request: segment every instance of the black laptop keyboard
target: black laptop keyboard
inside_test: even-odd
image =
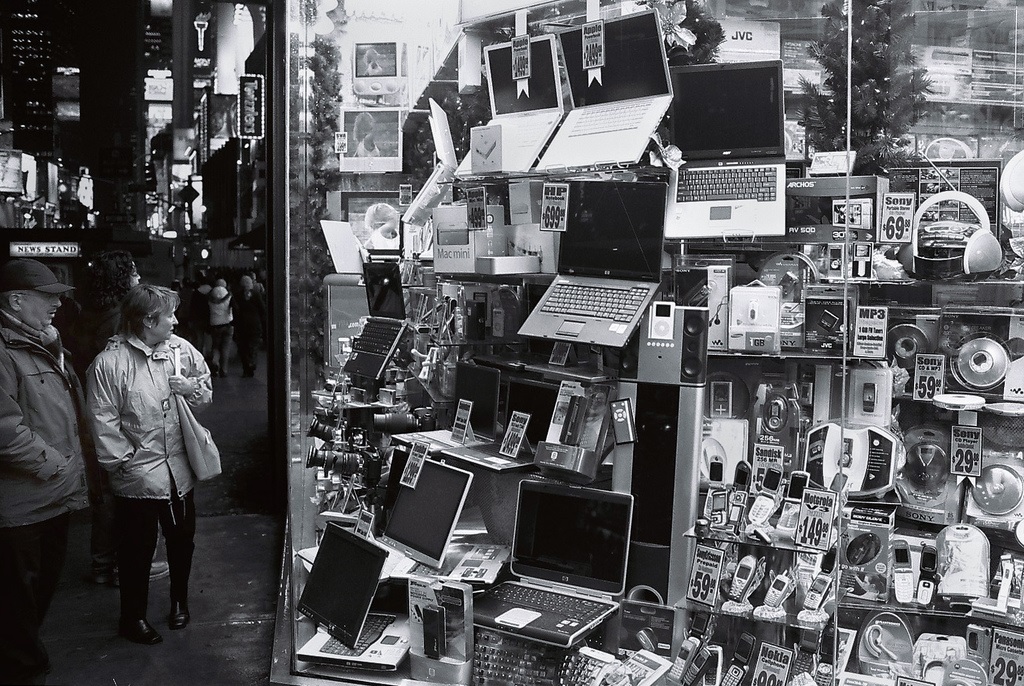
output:
[[[367,617],[362,630],[354,648],[350,648],[332,636],[321,648],[319,652],[342,656],[360,656],[371,645],[379,639],[386,628],[396,620],[396,615],[370,613]]]
[[[645,287],[617,288],[590,286],[575,284],[556,284],[541,307],[542,312],[565,315],[574,315],[600,319],[608,319],[618,322],[630,322],[642,305],[649,289]]]
[[[476,686],[550,686],[556,684],[560,665],[568,651],[564,649],[511,637],[491,630],[476,628],[475,639],[472,683]]]
[[[557,614],[569,620],[573,620],[584,624],[595,618],[608,608],[606,604],[571,595],[515,584],[501,584],[488,592],[491,597],[517,607],[529,608],[541,612]]]
[[[777,167],[772,166],[764,167],[730,167],[693,169],[680,172],[677,196],[677,202],[719,200],[743,200],[774,201],[776,197],[776,183]]]
[[[352,342],[353,353],[344,366],[344,372],[378,379],[396,343],[404,330],[404,321],[395,319],[376,317],[369,317],[361,333]]]

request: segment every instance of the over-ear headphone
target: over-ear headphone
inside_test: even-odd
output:
[[[944,191],[931,196],[921,203],[913,218],[911,242],[900,250],[899,259],[908,273],[917,278],[934,279],[947,279],[988,273],[997,270],[1003,262],[1003,251],[998,239],[992,231],[989,216],[983,205],[974,197],[961,191]],[[928,211],[944,202],[954,202],[966,205],[979,221],[976,225],[957,220],[943,219],[922,225],[922,219]]]
[[[1004,167],[1000,183],[1001,194],[1006,207],[1016,212],[1024,211],[1024,150],[1014,155]]]

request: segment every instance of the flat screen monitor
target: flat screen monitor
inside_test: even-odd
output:
[[[297,606],[298,610],[321,625],[334,637],[349,647],[354,648],[376,592],[380,574],[387,557],[386,550],[347,530],[335,522],[328,522],[315,559]]]
[[[531,416],[527,425],[526,438],[532,447],[545,439],[554,410],[558,393],[558,386],[551,384],[535,381],[522,379],[510,379],[506,407],[506,426],[515,411],[527,413]]]
[[[437,568],[441,566],[467,497],[473,478],[470,472],[445,464],[428,459],[423,462],[415,488],[401,485],[380,541],[421,563]]]
[[[476,437],[492,441],[496,436],[496,424],[500,391],[500,373],[497,369],[461,361],[456,364],[455,396],[456,400],[469,400],[473,402],[470,418],[470,425]]]

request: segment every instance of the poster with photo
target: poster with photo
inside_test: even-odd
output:
[[[402,124],[404,112],[396,108],[344,110],[340,113],[339,130],[345,133],[347,144],[339,155],[340,168],[343,171],[381,173],[391,171],[402,171]]]

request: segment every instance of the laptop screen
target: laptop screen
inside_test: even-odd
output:
[[[600,82],[590,79],[587,71],[583,69],[583,32],[581,27],[558,34],[562,49],[575,107],[616,102],[632,99],[668,95],[672,94],[662,37],[656,12],[648,11],[605,22],[605,65],[601,70]]]
[[[297,606],[300,612],[322,625],[330,634],[349,647],[353,649],[376,592],[380,573],[387,557],[386,550],[344,529],[336,522],[328,522],[315,559]]]
[[[370,316],[405,319],[404,297],[399,263],[394,260],[384,262],[369,262],[363,265],[364,281],[367,296],[368,310]]]
[[[671,68],[674,94],[671,111],[671,120],[674,133],[673,142],[688,159],[704,159],[766,157],[782,157],[785,153],[783,85],[783,71],[782,60],[686,66]]]
[[[441,566],[462,510],[472,482],[472,473],[428,459],[423,462],[415,488],[401,485],[386,526],[381,541],[415,560],[436,568]]]
[[[524,481],[520,485],[519,497],[513,546],[512,571],[518,576],[574,586],[612,595],[620,594],[624,591],[632,512],[632,495],[544,482]]]
[[[520,379],[509,380],[506,426],[514,411],[529,413],[530,418],[526,431],[526,438],[533,447],[540,441],[545,440],[554,410],[559,386]]]
[[[654,281],[660,280],[667,185],[660,183],[630,183],[607,181],[584,181],[570,183],[567,216],[567,229],[561,236],[558,271],[562,274]]]
[[[461,400],[469,400],[473,402],[470,418],[470,424],[476,437],[492,441],[496,436],[496,425],[500,387],[500,373],[498,369],[459,361],[456,366],[455,398]]]
[[[543,36],[531,39],[530,51],[531,57],[531,74],[529,80],[528,95],[517,96],[517,84],[512,78],[511,68],[512,62],[512,47],[510,42],[488,47],[485,51],[485,59],[490,89],[492,112],[494,116],[514,113],[556,108],[561,105],[553,36]]]

